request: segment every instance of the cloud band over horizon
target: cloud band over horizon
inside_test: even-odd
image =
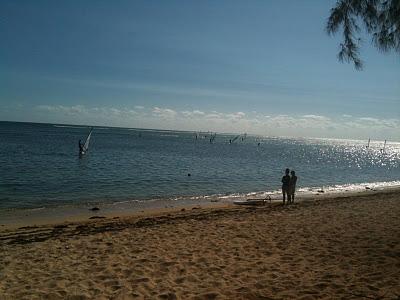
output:
[[[38,105],[31,108],[21,106],[17,109],[24,115],[23,111],[29,109],[33,118],[28,120],[20,119],[17,114],[8,120],[72,124],[81,125],[109,126],[135,128],[199,131],[209,131],[231,133],[246,133],[269,136],[314,137],[337,138],[358,138],[363,139],[370,138],[383,140],[388,139],[400,141],[400,119],[383,119],[367,116],[354,116],[347,114],[336,117],[312,114],[295,115],[277,114],[273,115],[254,111],[250,112],[236,112],[204,111],[199,109],[189,110],[181,110],[158,106],[148,107],[137,105],[131,108],[125,107],[89,107],[82,105]],[[4,115],[0,116],[3,120],[7,120],[7,108]]]

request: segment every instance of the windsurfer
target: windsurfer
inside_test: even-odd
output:
[[[79,141],[79,153],[82,154],[84,152],[83,147],[84,146],[81,141],[80,139]]]

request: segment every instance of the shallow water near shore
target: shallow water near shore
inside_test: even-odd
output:
[[[148,201],[205,201],[253,197],[262,197],[267,192],[278,199],[281,174],[286,166],[297,171],[299,193],[336,192],[379,188],[400,185],[400,143],[388,142],[383,152],[383,141],[372,141],[369,148],[365,147],[368,141],[320,139],[297,139],[243,135],[230,144],[236,135],[217,134],[214,141],[210,143],[211,133],[200,133],[173,131],[94,127],[89,154],[80,159],[78,155],[78,140],[86,137],[90,127],[64,125],[0,122],[0,210],[52,208],[62,206],[84,206],[130,202],[142,203]]]

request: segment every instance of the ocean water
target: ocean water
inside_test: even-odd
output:
[[[147,201],[157,199],[172,200],[189,198],[196,199],[211,197],[222,198],[261,194],[267,191],[278,195],[284,168],[296,169],[299,191],[340,190],[400,184],[400,143],[388,141],[385,151],[381,150],[383,141],[374,141],[366,148],[367,140],[297,139],[243,135],[230,145],[229,143],[236,135],[217,134],[212,144],[209,133],[200,133],[196,140],[196,134],[191,132],[94,127],[89,153],[81,159],[78,155],[78,139],[85,140],[89,127],[64,125],[0,122],[0,209],[55,207],[65,205],[87,205],[105,202],[131,201]]]

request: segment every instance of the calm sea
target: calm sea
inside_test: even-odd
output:
[[[241,136],[230,144],[236,135],[217,134],[212,144],[209,133],[200,133],[196,140],[196,133],[190,132],[94,127],[89,153],[81,159],[78,155],[78,139],[85,140],[89,127],[64,125],[0,122],[0,209],[15,208],[33,208],[131,200],[146,201],[156,199],[173,199],[210,196],[222,197],[278,191],[283,170],[287,167],[296,170],[300,191],[350,189],[357,187],[395,185],[400,184],[400,143],[388,141],[385,151],[381,151],[384,142],[371,142],[370,148],[366,148],[367,141],[319,139],[295,139],[271,137]]]

